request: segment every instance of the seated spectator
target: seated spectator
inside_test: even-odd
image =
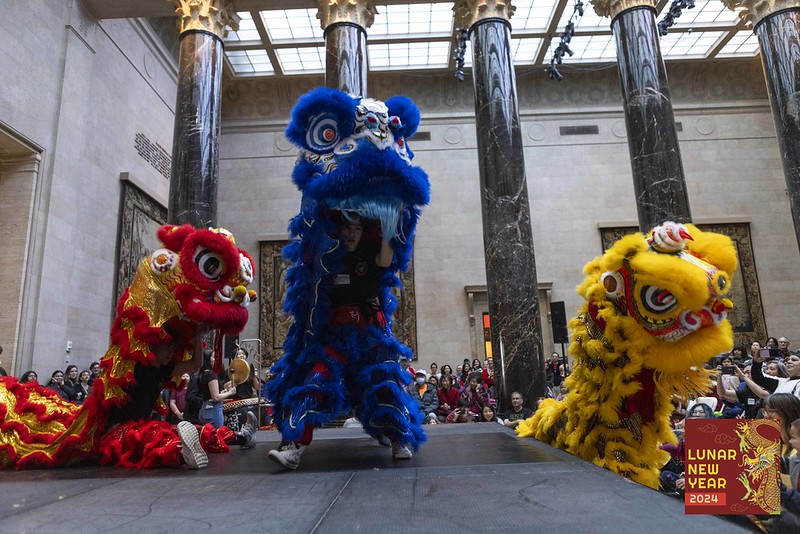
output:
[[[64,373],[60,370],[56,370],[51,374],[51,378],[46,387],[53,390],[63,399],[67,400],[67,394],[63,389]]]
[[[22,376],[19,381],[21,383],[33,383],[38,384],[38,374],[33,371],[26,371]]]
[[[743,370],[735,366],[734,371],[741,381],[739,385],[735,388],[726,387],[723,380],[717,380],[717,392],[720,399],[723,400],[725,408],[735,402],[742,406],[742,411],[737,415],[732,416],[737,417],[742,414],[746,418],[756,418],[761,405],[761,398],[768,396],[768,392],[753,382],[750,376],[751,366],[747,366]],[[730,417],[723,408],[723,417]]]
[[[400,359],[400,363],[402,368],[408,372],[413,376],[415,375],[415,371],[410,365],[410,359],[409,361],[406,357]]]
[[[439,375],[440,384],[441,386],[441,380],[442,376],[446,375],[451,377],[453,385],[455,381],[451,366],[448,364],[446,364],[441,367],[440,377]]]
[[[514,391],[511,395],[511,401],[512,409],[508,412],[500,415],[500,418],[505,426],[512,429],[517,427],[520,422],[531,417],[533,415],[533,411],[527,408],[523,407],[523,397],[520,392]]]
[[[789,481],[788,485],[784,480],[781,484],[781,505],[788,511],[796,516],[800,516],[800,419],[796,419],[790,424],[788,440],[789,445],[793,450],[795,454],[788,457],[782,458],[781,466],[781,470],[787,474]]]
[[[479,419],[479,422],[493,422],[503,424],[498,419],[494,405],[490,403],[484,406]]]
[[[477,358],[476,358],[472,360],[471,368],[473,372],[482,371],[482,365],[479,359]]]
[[[468,386],[469,376],[471,372],[471,367],[468,361],[464,361],[466,362],[461,366],[461,370],[459,378],[459,388],[462,390]]]
[[[800,399],[800,356],[791,353],[783,362],[790,377],[786,378],[769,377],[762,374],[762,369],[761,365],[762,359],[760,352],[754,358],[754,363],[751,369],[751,374],[753,381],[763,388],[771,393],[791,393]]]
[[[679,420],[675,425],[677,430],[678,440],[678,445],[665,444],[660,446],[661,449],[670,453],[671,457],[670,461],[665,465],[660,474],[661,490],[667,493],[683,497],[685,489],[685,445],[683,439],[684,420]],[[691,406],[685,419],[715,418],[712,409],[707,404],[698,402]]]
[[[169,389],[169,395],[168,406],[169,410],[167,419],[168,423],[177,425],[179,422],[184,420],[184,415],[186,408],[186,395],[189,382],[191,378],[189,372],[182,374],[182,384],[176,389]]]
[[[411,384],[407,387],[407,392],[419,402],[421,410],[423,414],[425,424],[434,424],[439,423],[435,413],[438,408],[438,397],[436,389],[427,382],[427,376],[425,370],[417,370],[415,382]]]
[[[487,391],[489,394],[490,398],[494,398],[494,369],[492,364],[492,360],[487,359],[485,363],[488,364],[483,367],[481,372],[482,374],[483,383],[486,387]]]
[[[740,383],[740,379],[735,375],[738,368],[735,364],[731,355],[727,354],[721,358],[720,363],[717,367],[716,386],[717,397],[722,401],[721,412],[723,418],[736,418],[740,416],[744,413],[745,405],[736,398],[735,391]],[[732,396],[723,394],[730,391],[735,393]]]
[[[790,343],[788,338],[781,336],[777,341],[778,348],[781,354],[782,359],[784,360],[791,354],[792,354],[789,350]]]
[[[569,388],[567,387],[566,383],[562,383],[555,398],[556,401],[560,401],[564,400],[564,399],[569,392]]]
[[[464,388],[461,393],[461,399],[465,399],[469,401],[469,408],[472,413],[476,414],[480,414],[484,405],[489,403],[489,398],[488,393],[482,384],[481,385],[482,379],[480,372],[474,372],[469,375],[467,387]]]
[[[436,362],[432,362],[430,365],[430,374],[429,376],[438,378],[436,379],[438,380],[441,376],[438,370],[438,366]]]
[[[453,379],[449,374],[443,373],[440,381],[441,385],[437,392],[438,396],[439,404],[437,411],[437,417],[440,422],[445,422],[448,416],[454,411],[458,404],[460,397],[460,393],[457,388],[453,387]],[[450,366],[443,366],[443,368]]]
[[[428,379],[429,384],[435,388],[436,389],[438,389],[439,383],[438,378],[434,375],[430,375]]]
[[[458,405],[455,410],[449,414],[445,422],[448,423],[464,423],[475,422],[477,415],[469,410],[469,402],[463,398],[458,401]]]

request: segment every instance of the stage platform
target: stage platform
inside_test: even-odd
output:
[[[389,448],[382,447],[358,429],[325,429],[317,432],[297,471],[285,471],[267,458],[267,451],[279,443],[277,432],[259,431],[257,448],[245,451],[233,446],[230,454],[211,455],[209,468],[201,471],[161,469],[144,471],[91,467],[0,473],[0,530],[4,533],[42,532],[103,532],[149,534],[160,532],[310,533],[403,532],[414,530],[433,532],[620,533],[745,532],[749,530],[720,517],[684,514],[683,502],[621,478],[594,465],[530,439],[522,439],[498,424],[433,425],[426,428],[430,440],[411,460],[392,460]]]

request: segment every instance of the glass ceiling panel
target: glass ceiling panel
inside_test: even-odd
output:
[[[513,31],[525,30],[544,31],[548,28],[553,12],[558,0],[519,0],[512,3],[517,8],[510,20]]]
[[[660,44],[663,57],[672,59],[679,58],[686,56],[698,56],[703,57],[707,55],[725,32],[671,32],[660,39]]]
[[[443,33],[448,34],[452,33],[453,19],[452,3],[429,3],[425,4],[383,5],[376,6],[378,12],[375,17],[373,25],[367,30],[369,38],[398,35]]]
[[[275,51],[278,57],[283,72],[289,74],[293,74],[315,72],[322,72],[325,68],[325,47],[304,47],[302,48],[277,48]]]
[[[724,6],[720,0],[696,0],[694,9],[683,9],[680,17],[676,21],[675,27],[678,28],[702,24],[718,24],[735,25],[738,19],[738,14]],[[659,19],[663,16],[663,12]]]
[[[287,10],[281,10],[263,11],[260,13],[271,40],[275,41],[295,39],[304,39],[317,38],[322,39],[323,35],[323,31],[319,21],[316,17],[317,9],[289,9]]]
[[[574,36],[569,44],[569,48],[573,51],[574,55],[570,56],[566,55],[563,60],[564,64],[576,62],[597,62],[616,61],[616,43],[613,35],[600,35],[598,36]],[[549,54],[545,58],[545,63],[549,64],[553,50],[560,44],[560,39],[553,38],[551,41]]]
[[[248,50],[244,51],[227,51],[226,55],[231,66],[236,74],[261,74],[265,75],[274,73],[274,68],[265,50]]]
[[[229,31],[224,41],[228,42],[251,41],[260,41],[261,39],[251,15],[250,12],[239,12],[237,13],[241,18],[238,31]]]
[[[445,68],[448,63],[450,42],[405,42],[381,44],[368,44],[369,64],[370,69],[378,70],[408,67],[425,68]]]
[[[535,62],[537,55],[543,39],[539,38],[525,38],[523,39],[511,39],[511,49],[513,60],[515,65],[524,64],[531,64]]]
[[[725,45],[718,53],[716,57],[727,57],[744,56],[748,57],[756,55],[759,50],[758,40],[756,35],[750,30],[743,30],[736,33]]]
[[[591,29],[600,29],[610,31],[611,21],[610,17],[599,17],[596,13],[593,6],[588,2],[584,2],[584,14],[575,25],[576,29],[590,30]],[[562,29],[565,27],[574,8],[572,3],[568,3],[561,20],[559,28]]]

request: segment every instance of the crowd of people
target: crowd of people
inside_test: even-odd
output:
[[[515,428],[521,421],[530,417],[534,411],[523,406],[524,400],[521,392],[512,392],[510,397],[511,409],[505,412],[497,413],[497,400],[494,385],[494,372],[491,359],[486,359],[482,362],[477,358],[473,360],[464,359],[462,365],[457,365],[454,373],[450,364],[444,364],[440,367],[436,362],[431,363],[429,371],[413,368],[408,360],[401,360],[402,367],[414,376],[414,382],[407,387],[408,393],[418,401],[423,414],[425,424],[442,424],[484,422],[500,423],[509,428]],[[563,359],[557,353],[553,353],[546,363],[547,395],[557,399],[567,393],[563,383],[567,370]]]
[[[675,399],[672,420],[673,429],[678,438],[678,446],[666,445],[661,446],[672,456],[661,472],[661,490],[683,498],[685,487],[685,444],[682,436],[685,419],[742,418],[771,418],[778,422],[781,430],[781,498],[782,512],[780,516],[767,519],[769,531],[799,531],[800,527],[800,428],[800,355],[790,350],[790,341],[784,337],[769,337],[764,344],[754,341],[749,348],[737,346],[729,353],[724,353],[711,360],[707,365],[714,370],[714,387],[703,396],[689,400]]]

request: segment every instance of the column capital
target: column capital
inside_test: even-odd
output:
[[[511,4],[511,0],[456,0],[453,8],[456,28],[467,30],[481,20],[489,18],[501,18],[508,21],[513,15],[516,7]]]
[[[632,8],[645,6],[655,8],[656,3],[655,0],[591,0],[591,3],[596,14],[600,17],[608,17],[612,19],[622,12]]]
[[[787,9],[800,7],[800,0],[721,0],[724,5],[730,10],[739,12],[740,18],[745,20],[748,26],[754,26],[763,19],[779,11]]]
[[[192,30],[200,30],[212,33],[221,39],[227,36],[228,29],[238,30],[238,24],[241,19],[237,14],[233,4],[228,0],[166,0],[172,2],[177,6],[175,11],[178,16],[180,33]]]
[[[369,28],[373,24],[375,16],[377,12],[374,0],[317,0],[318,8],[317,17],[323,30],[332,24],[345,22],[355,24],[365,29]]]

